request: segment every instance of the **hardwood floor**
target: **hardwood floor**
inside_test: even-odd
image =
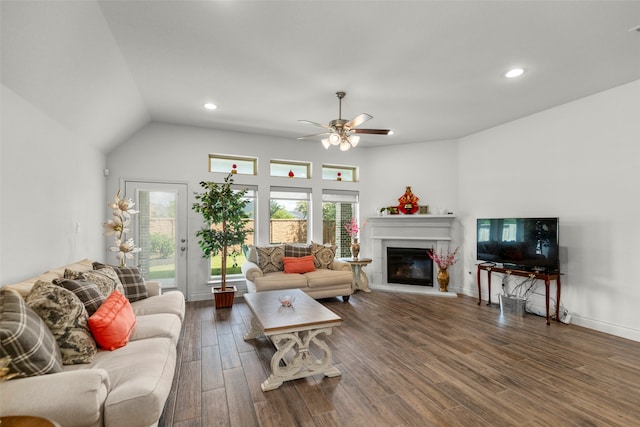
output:
[[[266,379],[273,348],[264,337],[246,342],[242,339],[250,321],[250,312],[244,303],[236,303],[232,309],[215,310],[211,301],[189,302],[178,352],[179,361],[173,387],[159,426],[280,426],[549,426],[640,426],[640,343],[575,326],[556,323],[546,326],[544,318],[532,315],[517,317],[510,315],[501,316],[498,308],[477,305],[475,299],[468,297],[454,299],[382,292],[355,293],[346,304],[337,299],[321,300],[324,305],[342,317],[344,321],[326,340],[333,350],[334,362],[343,375],[332,379],[317,376],[286,383],[274,391],[262,392],[259,385]]]

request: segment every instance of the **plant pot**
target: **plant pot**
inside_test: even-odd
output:
[[[235,286],[227,286],[224,292],[220,287],[214,287],[212,290],[215,304],[215,308],[228,308],[232,307],[234,300],[235,294],[237,290]]]

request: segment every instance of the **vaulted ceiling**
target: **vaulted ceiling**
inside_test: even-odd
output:
[[[348,120],[363,111],[375,117],[363,127],[394,129],[394,136],[362,135],[361,147],[458,138],[635,80],[640,79],[640,30],[640,1],[245,1],[241,0],[163,1],[152,0],[126,1],[25,1],[1,0],[1,85],[106,153],[151,120],[293,138],[322,129],[297,122],[302,119],[325,123],[338,117],[337,91],[347,91],[341,115]],[[522,67],[526,73],[518,79],[507,79],[502,75],[512,67]],[[219,108],[210,112],[201,106],[213,101]]]

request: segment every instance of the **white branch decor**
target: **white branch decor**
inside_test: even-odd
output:
[[[113,210],[113,218],[103,224],[105,237],[113,235],[115,239],[115,246],[109,247],[110,252],[117,252],[116,256],[120,262],[120,266],[126,266],[126,259],[133,259],[133,254],[142,250],[135,246],[133,238],[126,238],[126,233],[130,232],[129,228],[131,216],[140,212],[133,209],[134,203],[131,198],[121,197],[119,189],[114,198],[114,202],[109,202],[107,206]]]

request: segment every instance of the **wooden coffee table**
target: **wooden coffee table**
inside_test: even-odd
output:
[[[320,334],[330,335],[333,327],[341,324],[341,318],[299,289],[279,291],[269,291],[243,294],[253,316],[250,329],[243,338],[247,340],[251,340],[262,334],[270,338],[277,349],[271,360],[271,374],[261,385],[262,391],[270,391],[278,388],[283,382],[320,374],[330,377],[342,375],[332,363],[332,352],[328,345],[321,339]],[[296,298],[291,307],[283,307],[278,298],[287,295]],[[323,354],[319,359],[313,352]]]

